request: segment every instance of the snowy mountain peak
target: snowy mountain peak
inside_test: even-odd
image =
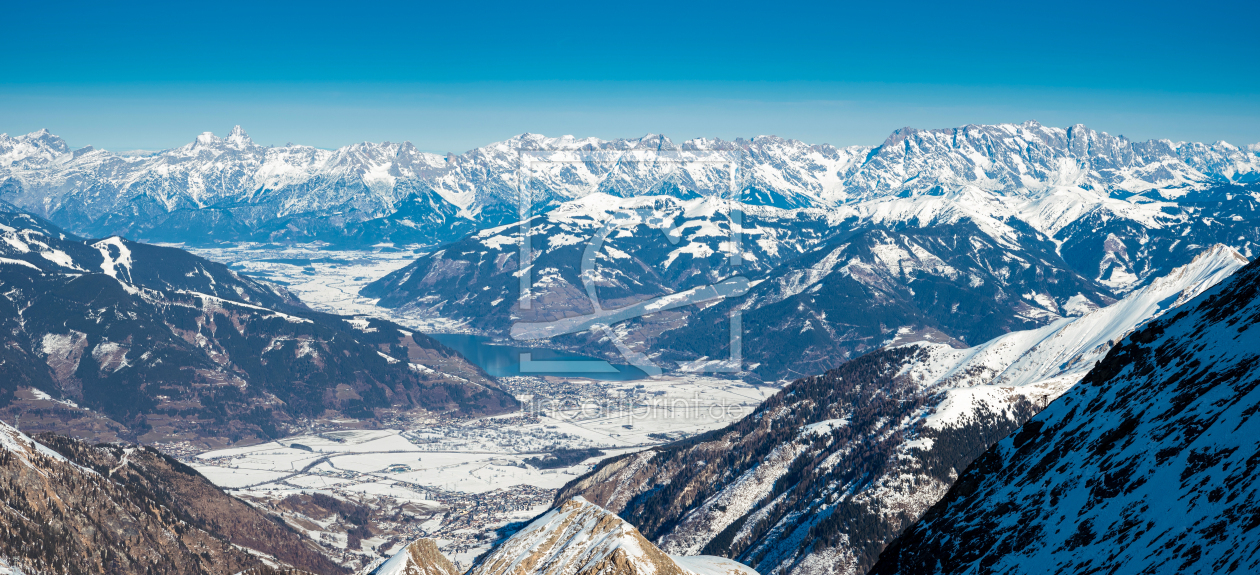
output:
[[[243,149],[254,144],[251,139],[240,125],[236,125],[226,139],[225,137],[225,142],[237,149]]]
[[[522,151],[539,151],[527,165],[533,200],[541,210],[600,191],[624,197],[646,195],[729,195],[737,184],[749,203],[787,208],[822,208],[887,225],[976,219],[1002,234],[1014,217],[1049,237],[1089,214],[1135,221],[1148,228],[1164,226],[1181,216],[1167,203],[1190,192],[1224,184],[1246,184],[1260,180],[1260,147],[1159,141],[1133,142],[1079,125],[1060,129],[1027,122],[926,130],[902,127],[879,147],[814,145],[770,135],[731,141],[697,138],[678,144],[658,133],[617,140],[526,133],[457,155],[424,154],[409,144],[361,143],[330,151],[303,146],[259,148],[238,125],[225,139],[206,131],[186,146],[143,157],[97,151],[70,156],[64,142],[47,132],[0,138],[0,181],[7,181],[4,200],[92,236],[123,234],[138,238],[170,218],[176,230],[146,239],[193,241],[205,235],[184,230],[207,227],[236,238],[298,216],[320,219],[332,213],[367,219],[394,215],[409,197],[432,196],[438,210],[473,224],[505,224],[519,204]],[[238,227],[224,226],[220,219],[225,208]],[[343,228],[311,224],[315,230]]]
[[[212,132],[206,131],[197,136],[194,142],[194,147],[200,146],[205,147],[214,145],[220,141]]]
[[[50,133],[46,128],[23,135],[14,137],[4,134],[0,134],[0,167],[5,167],[25,160],[41,164],[48,162],[60,155],[68,153],[70,149],[63,139]]]
[[[1195,257],[1187,268],[1192,268],[1207,267],[1205,264],[1210,261],[1217,260],[1232,260],[1242,266],[1247,265],[1250,261],[1235,249],[1224,244],[1215,244],[1202,252]],[[1180,272],[1183,268],[1178,268],[1174,273]]]

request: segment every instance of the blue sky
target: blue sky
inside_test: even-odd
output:
[[[1260,142],[1260,7],[1246,2],[1156,2],[956,3],[915,2],[806,4],[689,2],[327,3],[212,2],[199,4],[27,3],[8,7],[0,42],[0,132],[22,133],[46,127],[78,146],[89,144],[114,149],[180,146],[207,129],[221,134],[241,123],[260,144],[301,143],[330,148],[361,140],[409,140],[425,150],[458,152],[523,132],[611,138],[663,133],[677,140],[700,136],[729,138],[768,134],[839,145],[880,143],[897,126],[938,127],[1035,119],[1052,126],[1078,123],[1137,139]]]

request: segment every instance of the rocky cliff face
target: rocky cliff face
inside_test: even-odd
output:
[[[36,441],[6,424],[0,424],[0,487],[5,505],[0,514],[0,563],[24,573],[104,573],[233,574],[249,568],[271,565],[300,568],[314,573],[331,575],[344,572],[296,533],[219,490],[194,471],[150,448],[103,445],[95,447],[60,436],[44,435]]]
[[[474,565],[470,573],[474,575],[532,575],[544,573],[558,575],[753,575],[754,571],[736,562],[714,557],[670,557],[643,537],[639,531],[612,513],[577,497],[566,501],[533,522],[496,547]]]
[[[1226,281],[1124,339],[1078,384],[1021,428],[978,458],[937,505],[883,553],[873,573],[1250,573],[1259,570],[1260,488],[1255,480],[1260,451],[1255,440],[1260,431],[1255,415],[1260,408],[1260,265],[1253,263]]]

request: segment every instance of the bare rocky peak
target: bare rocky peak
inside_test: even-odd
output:
[[[574,497],[537,519],[486,555],[471,570],[471,575],[752,575],[756,572],[744,565],[719,557],[673,557],[666,554],[649,541],[635,528],[616,515],[579,497]]]
[[[370,571],[368,575],[459,575],[459,571],[446,557],[442,555],[434,541],[430,539],[420,539],[411,543],[391,558]]]

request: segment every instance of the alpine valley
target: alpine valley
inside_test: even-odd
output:
[[[1260,445],[1246,437],[1254,396],[1256,254],[1260,251],[1260,146],[1131,140],[1078,125],[1062,129],[1028,122],[929,130],[901,128],[877,146],[832,147],[767,136],[732,140],[548,138],[529,133],[460,154],[423,153],[410,143],[360,143],[334,150],[256,145],[239,125],[223,139],[207,132],[181,148],[142,153],[76,148],[46,131],[0,139],[0,490],[0,573],[370,573],[376,575],[813,575],[883,573],[1254,572],[1254,465]],[[485,358],[507,345],[579,359],[581,365],[632,364],[645,374],[635,381],[565,373],[564,361],[539,360],[507,377]]]

